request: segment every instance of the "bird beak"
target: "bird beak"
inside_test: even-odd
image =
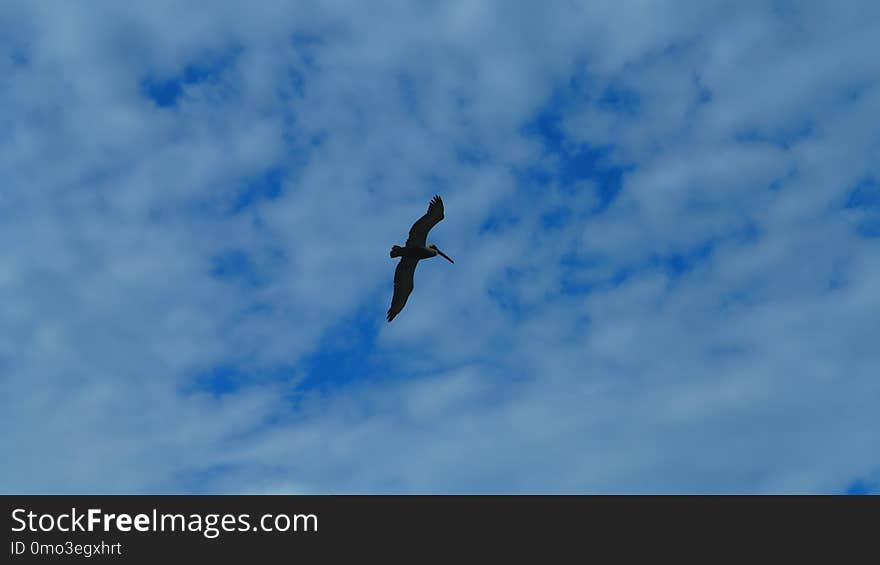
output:
[[[444,253],[438,249],[437,248],[437,252],[443,257],[449,261],[449,262],[454,264],[454,261],[448,256]]]

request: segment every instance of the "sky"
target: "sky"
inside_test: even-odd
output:
[[[880,59],[876,55],[880,5],[872,1],[677,1],[173,2],[5,1],[0,9],[0,492],[17,493],[880,493]],[[437,193],[447,213],[428,238],[454,259],[421,261],[406,309],[388,325],[395,262],[388,255]]]

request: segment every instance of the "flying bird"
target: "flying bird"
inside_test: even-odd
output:
[[[435,244],[426,242],[428,232],[439,222],[444,218],[444,206],[441,198],[436,194],[429,204],[427,212],[411,226],[409,236],[404,247],[393,245],[390,254],[391,258],[402,257],[395,271],[394,284],[394,292],[391,304],[387,314],[387,319],[390,323],[403,309],[414,285],[414,272],[419,260],[433,257],[440,255],[452,263],[455,262],[439,249]]]

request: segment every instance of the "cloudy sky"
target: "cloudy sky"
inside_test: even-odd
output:
[[[859,493],[880,491],[880,128],[880,59],[876,55],[880,7],[875,1],[461,2],[2,2],[0,13],[0,481],[2,492],[331,493]],[[436,192],[446,201],[446,218],[430,235],[455,261],[423,261],[408,305],[392,324],[385,323],[395,263],[388,255]]]

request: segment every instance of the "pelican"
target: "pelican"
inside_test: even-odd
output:
[[[426,242],[428,232],[439,222],[444,218],[444,206],[440,197],[436,194],[429,204],[427,212],[411,226],[409,236],[404,247],[393,245],[390,254],[391,258],[402,257],[395,271],[394,284],[394,292],[391,304],[387,314],[387,321],[391,322],[403,309],[409,296],[413,289],[414,272],[419,260],[434,257],[439,255],[454,264],[452,259],[440,250],[435,244]]]

